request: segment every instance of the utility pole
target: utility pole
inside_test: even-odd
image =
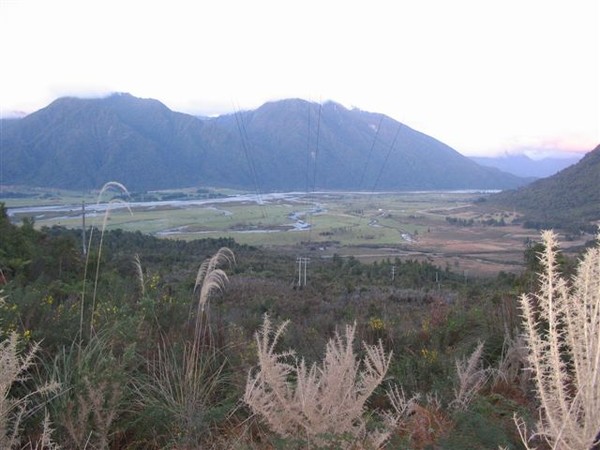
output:
[[[299,257],[297,258],[298,268],[298,285],[299,287],[306,286],[307,282],[307,266],[310,259],[311,258],[305,257]]]
[[[396,266],[392,265],[391,269],[392,277],[392,283],[395,279]]]
[[[85,213],[85,201],[82,201],[82,245],[83,255],[85,256],[87,252],[86,243],[86,234]]]

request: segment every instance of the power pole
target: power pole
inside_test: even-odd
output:
[[[307,266],[310,259],[311,258],[303,257],[299,257],[297,258],[298,268],[298,287],[306,286],[307,282]]]
[[[391,269],[392,275],[392,283],[395,279],[396,266],[392,265]]]
[[[311,258],[304,258],[304,286],[306,286],[307,282],[307,266],[310,259]]]
[[[86,234],[85,213],[85,201],[82,201],[82,245],[83,255],[85,256],[87,252],[86,243]]]

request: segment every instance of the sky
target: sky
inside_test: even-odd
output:
[[[464,155],[492,155],[523,152],[531,156],[589,152],[600,143],[600,6],[599,0],[191,0],[0,0],[0,117],[37,111],[61,96],[95,97],[123,91],[138,97],[158,99],[174,111],[205,115],[215,115],[255,108],[270,100],[298,98],[316,102],[335,101],[345,106],[384,114],[447,144]]]

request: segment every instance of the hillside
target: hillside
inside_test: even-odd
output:
[[[524,212],[526,216],[526,225],[547,228],[561,228],[585,225],[587,222],[600,220],[600,189],[598,189],[598,180],[600,180],[600,145],[592,151],[585,155],[578,163],[563,170],[551,177],[539,180],[529,185],[516,190],[505,191],[490,197],[489,202],[513,208]]]
[[[18,184],[76,189],[93,189],[110,180],[119,180],[135,191],[196,186],[235,187],[261,191],[341,189],[360,190],[497,189],[513,188],[526,183],[521,178],[479,165],[437,140],[379,114],[347,109],[333,101],[321,105],[300,100],[286,100],[268,103],[253,111],[245,111],[214,118],[200,118],[172,111],[157,100],[135,98],[128,94],[117,94],[101,99],[62,98],[23,119],[3,120],[0,147],[2,153],[1,184]]]
[[[183,184],[199,183],[199,178],[195,174],[199,167],[204,149],[202,137],[202,122],[190,116],[173,112],[158,101],[137,99],[127,95],[114,95],[104,99],[60,98],[47,107],[21,119],[11,121],[11,125],[5,128],[0,142],[3,160],[2,176],[4,184],[20,184],[73,189],[86,189],[101,186],[108,180],[122,180],[134,189],[165,188],[172,186],[175,177]]]

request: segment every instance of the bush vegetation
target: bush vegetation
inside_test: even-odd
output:
[[[228,239],[182,242],[117,230],[104,233],[99,251],[101,232],[93,232],[87,268],[78,231],[55,227],[36,231],[30,219],[18,227],[10,223],[3,205],[0,209],[0,265],[3,291],[0,306],[0,335],[5,404],[0,410],[5,448],[51,448],[153,449],[238,448],[437,448],[452,449],[525,448],[512,415],[540,434],[530,444],[544,446],[547,424],[535,425],[541,392],[523,369],[531,363],[523,346],[518,296],[545,286],[546,278],[535,279],[531,272],[543,269],[536,258],[526,254],[524,273],[518,275],[502,273],[493,278],[465,280],[463,276],[425,262],[398,259],[365,265],[354,258],[311,259],[307,286],[297,287],[296,254],[240,246]],[[561,359],[568,374],[574,373],[575,357]],[[557,270],[569,271],[576,265],[563,258]],[[576,384],[567,379],[567,394],[577,397]],[[563,351],[572,336],[564,335]],[[585,277],[592,280],[597,273],[587,271]],[[89,297],[96,284],[95,302]],[[543,250],[548,244],[528,247]],[[397,266],[393,281],[390,267]]]

